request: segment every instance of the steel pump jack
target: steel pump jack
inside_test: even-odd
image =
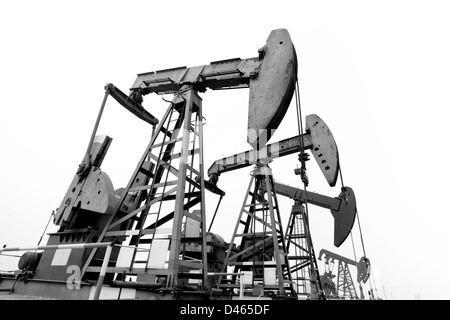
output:
[[[138,282],[155,282],[168,289],[187,287],[193,284],[204,290],[210,289],[215,278],[207,274],[221,269],[221,263],[217,256],[224,243],[220,237],[206,231],[205,220],[205,185],[203,163],[202,101],[198,93],[208,90],[249,88],[249,143],[255,146],[259,144],[259,131],[273,132],[278,126],[288,107],[294,90],[294,77],[296,62],[295,50],[286,29],[271,31],[265,46],[258,50],[258,56],[254,58],[221,60],[205,65],[191,68],[183,67],[139,74],[127,96],[112,84],[107,84],[104,100],[86,153],[69,188],[54,217],[54,223],[60,226],[60,231],[50,236],[49,244],[83,241],[100,243],[110,241],[124,246],[115,246],[111,255],[113,262],[107,268],[107,278],[123,281],[128,274],[137,276]],[[96,136],[96,132],[106,101],[109,94],[136,116],[152,125],[153,135],[126,187],[114,190],[108,176],[100,168],[112,139],[106,136]],[[81,266],[81,278],[88,281],[99,268],[104,249],[90,248],[71,256],[68,262]],[[162,119],[158,120],[142,107],[143,97],[150,93],[175,95]],[[40,263],[49,266],[39,274],[44,279],[56,274],[63,276],[63,271],[51,263],[54,253],[45,251]],[[224,193],[217,188],[211,188],[217,193]],[[166,251],[170,257],[166,263]]]
[[[323,296],[316,260],[309,230],[303,205],[307,203],[329,209],[334,219],[334,244],[337,248],[346,240],[353,226],[356,215],[356,199],[351,187],[343,187],[339,195],[333,198],[282,184],[273,180],[272,171],[267,164],[277,158],[302,151],[300,140],[303,139],[303,148],[312,152],[329,185],[334,186],[337,180],[339,167],[339,158],[337,146],[329,128],[317,115],[307,115],[306,120],[306,133],[302,136],[297,136],[267,145],[261,150],[250,150],[216,160],[208,171],[209,181],[204,185],[208,188],[217,187],[218,179],[222,173],[254,165],[252,181],[256,180],[255,188],[252,193],[249,188],[246,194],[252,196],[252,202],[245,200],[227,253],[223,270],[228,266],[235,266],[234,273],[249,271],[248,265],[253,266],[253,273],[257,275],[265,272],[256,268],[255,260],[265,249],[266,260],[280,260],[279,266],[272,261],[259,262],[273,272],[274,266],[278,267],[277,274],[281,278],[276,282],[278,286],[286,285],[291,294],[304,294],[313,299]],[[294,203],[285,235],[282,231],[280,218],[274,219],[268,214],[258,217],[258,211],[265,211],[256,207],[266,205],[266,212],[273,212],[274,218],[279,214],[276,194],[294,199]],[[267,292],[274,289],[275,276],[269,277],[270,271],[266,271],[268,279],[272,279],[272,285],[264,285],[264,279],[260,280],[256,286],[254,282],[248,287],[259,288],[267,288]],[[255,222],[261,222],[265,227],[265,231],[251,231]],[[232,248],[236,237],[241,237],[241,243],[237,250]],[[217,287],[233,287],[220,282],[225,280],[221,276]],[[306,281],[311,283],[311,291],[307,290]],[[281,289],[277,292],[288,294]],[[283,270],[279,268],[284,267],[288,270]],[[246,215],[247,220],[241,218]],[[311,269],[305,274],[307,268]],[[299,269],[302,274],[298,275]]]
[[[284,235],[276,195],[280,194],[294,199],[297,205],[306,201],[331,209],[335,222],[335,245],[339,246],[350,232],[354,219],[354,195],[348,186],[337,198],[329,198],[297,189],[293,190],[274,181],[268,163],[278,157],[306,150],[312,152],[331,187],[335,185],[339,167],[337,147],[327,126],[317,115],[306,116],[307,132],[301,137],[304,144],[300,145],[298,136],[275,143],[267,144],[282,120],[290,104],[296,87],[297,61],[295,48],[286,29],[278,29],[271,32],[265,45],[259,49],[257,57],[246,59],[239,58],[217,61],[197,67],[182,67],[138,74],[128,96],[111,84],[106,85],[104,98],[84,157],[54,217],[54,223],[59,226],[58,232],[50,234],[47,247],[33,262],[33,277],[48,283],[67,282],[67,266],[77,266],[80,270],[78,278],[82,286],[97,285],[100,289],[94,293],[98,299],[103,282],[113,288],[134,288],[147,298],[195,298],[230,297],[239,281],[240,294],[249,289],[252,295],[297,298],[291,275],[289,243],[294,243],[292,234]],[[209,180],[205,179],[203,139],[202,100],[199,94],[209,89],[217,90],[249,88],[247,143],[251,144],[252,150],[216,161],[208,171]],[[152,126],[152,136],[126,186],[115,190],[109,176],[100,169],[112,140],[109,136],[97,136],[97,130],[108,96],[112,97],[133,114]],[[229,245],[219,236],[206,229],[205,194],[208,190],[221,196],[225,194],[217,185],[220,174],[250,165],[255,165],[253,174],[232,240]],[[142,106],[144,96],[151,93],[175,95],[162,118],[158,120]],[[59,291],[59,297],[81,297],[83,291],[71,291]],[[242,239],[239,248],[233,243],[236,236]],[[77,249],[52,249],[64,245],[69,245]],[[236,272],[229,277],[228,266],[234,266]],[[241,235],[236,231],[241,223],[245,227]]]
[[[325,292],[327,295],[333,298],[344,298],[349,297],[352,299],[359,299],[355,289],[355,286],[349,269],[349,265],[355,266],[357,269],[357,281],[359,285],[360,293],[360,298],[364,300],[364,293],[362,287],[361,282],[366,283],[370,277],[371,271],[370,259],[362,256],[359,262],[342,256],[322,248],[317,259],[322,260],[323,257],[324,261],[328,268],[321,277],[323,278],[323,282],[327,284]],[[336,260],[338,262],[337,285],[331,280],[336,276],[331,273]]]

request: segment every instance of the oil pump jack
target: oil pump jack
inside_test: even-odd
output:
[[[249,284],[259,296],[264,289],[269,292],[275,287],[274,282],[279,286],[280,293],[284,282],[292,285],[287,288],[298,295],[302,294],[312,298],[325,298],[321,285],[304,204],[309,203],[330,210],[334,219],[334,246],[339,247],[348,236],[354,224],[356,213],[356,200],[352,188],[345,186],[337,197],[333,198],[286,185],[275,181],[268,163],[277,158],[306,150],[311,150],[329,185],[334,186],[337,180],[339,167],[339,158],[336,144],[330,130],[321,118],[314,114],[306,116],[306,134],[266,145],[262,150],[250,150],[217,160],[213,164],[208,171],[209,183],[216,187],[220,174],[252,165],[255,167],[247,194],[251,196],[251,202],[245,198],[226,257],[224,266],[235,265],[234,273],[243,272],[251,270],[253,282]],[[276,214],[278,210],[277,194],[295,200],[285,234],[281,227],[280,216]],[[240,246],[233,254],[233,243],[236,238],[241,238]],[[263,227],[258,230],[256,225],[259,221]],[[251,190],[252,181],[255,180],[255,188]],[[219,288],[222,279],[219,277]],[[279,276],[277,280],[273,273]],[[273,285],[266,285],[267,281]],[[241,226],[242,232],[238,231]]]
[[[327,283],[325,294],[331,298],[337,298],[364,299],[364,293],[362,287],[361,282],[366,283],[370,277],[371,269],[370,260],[366,257],[361,257],[358,263],[356,261],[342,256],[325,249],[322,249],[319,254],[318,260],[323,260],[328,267],[322,276],[323,281]],[[356,292],[354,283],[350,272],[349,265],[355,266],[357,269],[357,281],[359,285],[360,293],[359,298]],[[336,261],[338,262],[337,283],[336,285],[332,280],[337,275],[333,275],[333,268]],[[372,294],[373,296],[373,292],[369,291]]]
[[[271,32],[265,44],[254,58],[221,60],[197,67],[182,67],[138,74],[128,96],[112,84],[105,85],[105,95],[85,154],[52,221],[60,230],[49,235],[48,245],[29,248],[4,247],[0,252],[31,250],[21,256],[18,273],[13,277],[1,275],[0,289],[16,293],[64,299],[237,299],[243,296],[294,299],[298,298],[292,271],[303,267],[297,262],[303,258],[289,253],[289,245],[302,246],[295,239],[309,237],[308,232],[297,235],[293,223],[284,234],[276,194],[294,198],[296,210],[306,201],[330,209],[335,221],[335,245],[340,246],[353,227],[355,202],[351,188],[346,187],[336,199],[284,186],[274,181],[269,163],[278,157],[308,150],[312,152],[331,187],[335,185],[339,166],[337,147],[327,126],[317,115],[306,117],[307,133],[277,143],[267,144],[284,117],[294,94],[297,76],[297,59],[295,49],[287,29],[278,29]],[[216,161],[208,172],[209,181],[205,179],[201,93],[209,89],[216,90],[249,88],[247,140],[252,150]],[[153,134],[126,186],[117,190],[100,166],[113,139],[108,136],[97,136],[97,129],[109,95],[137,117],[151,125]],[[251,179],[232,239],[228,244],[220,235],[208,231],[206,227],[205,193],[226,194],[217,185],[220,174],[254,164]],[[151,93],[175,95],[161,119],[157,119],[142,106],[144,96]],[[316,262],[310,240],[306,247],[308,265],[313,266]],[[239,246],[234,243],[235,238],[242,238]],[[237,232],[242,224],[243,232]]]

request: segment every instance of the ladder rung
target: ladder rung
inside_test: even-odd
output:
[[[271,209],[268,207],[264,207],[266,208],[262,208],[254,209],[254,211],[268,211]],[[275,206],[272,208],[275,210],[277,210],[277,207]]]
[[[172,181],[168,181],[160,183],[154,184],[153,187],[156,188],[164,186],[174,185],[178,184],[178,180],[174,180]]]
[[[151,185],[145,185],[143,186],[131,187],[128,192],[133,192],[140,191],[148,189],[152,188],[151,187]]]
[[[257,221],[261,223],[267,227],[273,229],[273,227],[270,223],[266,222],[262,219],[256,216],[252,213],[249,212],[244,209],[243,208],[243,212],[247,213],[250,216]]]
[[[178,190],[178,186],[175,187],[163,193],[157,193],[154,195],[161,195],[159,196],[154,198],[146,205],[150,206],[160,201],[166,200],[166,199],[170,197],[171,194]]]
[[[168,144],[175,143],[182,140],[182,137],[174,139],[172,139],[167,141],[152,145],[151,148],[151,149],[166,145]]]
[[[178,177],[178,175],[179,171],[168,163],[157,157],[151,153],[149,153],[149,157],[155,161],[159,162],[159,165],[163,166],[164,168],[168,170],[174,175],[177,177]]]
[[[195,148],[197,149],[192,149],[188,150],[188,156],[192,156],[199,153],[199,148]],[[171,158],[172,160],[177,159],[181,157],[181,152],[173,154],[172,154]]]

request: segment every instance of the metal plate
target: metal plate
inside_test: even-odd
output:
[[[255,149],[264,147],[280,124],[290,104],[295,88],[295,76],[297,72],[297,63],[295,50],[289,34],[285,28],[271,31],[264,49],[264,55],[260,70],[256,78],[250,80],[248,127],[247,142]]]
[[[356,201],[354,193],[351,187],[344,187],[338,198],[342,199],[340,207],[338,211],[332,210],[331,211],[334,218],[334,244],[337,248],[344,242],[350,233],[353,227],[356,216]]]
[[[323,120],[315,114],[311,114],[306,117],[306,131],[310,131],[312,146],[311,151],[313,154],[316,161],[330,186],[335,186],[337,180],[339,168],[339,158],[337,146],[333,136],[330,130]]]

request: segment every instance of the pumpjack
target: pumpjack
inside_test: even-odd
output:
[[[358,263],[356,261],[342,256],[322,248],[319,255],[319,261],[323,258],[326,266],[328,266],[321,277],[326,284],[325,293],[330,299],[344,299],[348,298],[353,299],[363,299],[365,298],[361,283],[361,282],[366,283],[370,277],[371,269],[370,260],[366,257],[361,257]],[[360,296],[357,294],[353,280],[350,272],[349,265],[355,266],[357,269],[357,281],[359,285],[360,292]],[[338,270],[337,275],[333,275],[333,268],[336,261],[338,262]],[[337,276],[337,285],[331,280]]]
[[[311,267],[309,282],[318,283],[316,261],[308,229],[296,229],[298,214],[306,201],[330,209],[335,222],[335,245],[339,246],[347,237],[353,225],[356,206],[354,195],[350,187],[345,187],[337,198],[333,198],[286,186],[275,181],[269,163],[279,157],[310,150],[331,187],[335,185],[339,168],[339,158],[336,144],[327,125],[316,115],[306,116],[306,133],[274,143],[268,143],[284,117],[294,95],[297,77],[297,56],[288,31],[284,29],[272,30],[256,57],[246,59],[234,58],[194,67],[181,67],[139,74],[127,95],[112,84],[105,85],[105,95],[87,149],[68,189],[53,217],[53,223],[59,227],[58,231],[50,234],[46,245],[26,248],[4,247],[0,252],[26,251],[20,258],[17,273],[0,275],[0,290],[16,294],[62,299],[240,299],[245,298],[298,299],[298,280],[291,274],[307,266]],[[207,90],[238,89],[249,88],[247,141],[253,149],[216,161],[207,172],[204,167],[203,128],[203,98],[199,95]],[[97,135],[97,129],[109,95],[135,116],[151,125],[153,134],[126,186],[115,190],[111,178],[100,168],[112,141],[111,137]],[[211,192],[222,197],[226,194],[217,184],[221,173],[254,165],[251,180],[230,242],[206,229],[205,192]],[[144,96],[151,94],[172,94],[173,98],[161,119],[155,117],[142,106]],[[294,199],[293,218],[285,233],[276,194]],[[307,253],[302,257],[289,248],[295,247]],[[298,242],[299,238],[308,239],[306,244]]]

